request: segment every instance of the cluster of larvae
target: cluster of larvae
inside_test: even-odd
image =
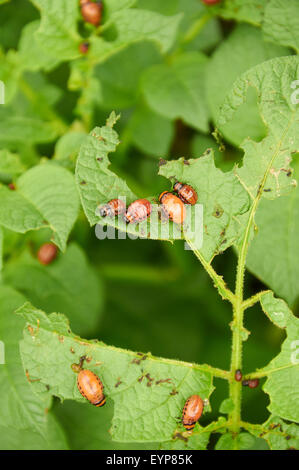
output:
[[[159,197],[163,216],[168,218],[175,223],[180,224],[184,222],[186,215],[186,210],[184,204],[188,204],[192,205],[196,204],[198,197],[197,193],[192,186],[180,182],[176,182],[173,187],[173,192],[167,191],[162,192]],[[145,220],[150,216],[152,208],[150,201],[146,199],[138,199],[131,203],[127,209],[124,202],[119,199],[111,199],[108,203],[101,206],[99,212],[102,217],[112,217],[124,214],[124,220],[128,223],[139,223]]]

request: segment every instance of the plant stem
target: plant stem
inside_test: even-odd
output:
[[[182,44],[187,44],[191,42],[201,31],[206,24],[212,17],[210,13],[206,13],[206,14],[197,19],[191,26],[182,39]]]
[[[191,241],[186,238],[186,241],[193,251],[194,253],[201,263],[213,281],[215,286],[218,290],[223,299],[229,300],[233,305],[235,302],[235,296],[231,290],[227,287],[225,282],[222,276],[218,275],[210,263],[207,262],[202,255],[196,248]]]
[[[261,300],[261,297],[265,294],[272,291],[268,290],[265,290],[258,293],[247,299],[243,302],[243,309],[245,310],[249,308],[254,305]]]

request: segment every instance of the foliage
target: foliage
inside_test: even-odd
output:
[[[299,120],[298,1],[225,0],[211,7],[198,0],[103,0],[103,22],[97,27],[83,22],[78,0],[0,0],[0,79],[5,87],[5,103],[0,105],[0,407],[0,449],[264,449],[299,449],[298,412],[299,366],[298,279],[298,187]],[[198,192],[198,203],[186,210],[190,221],[201,207],[201,227],[195,234],[191,223],[166,225],[158,205],[158,195],[177,181],[188,183]],[[129,203],[146,196],[153,205],[150,223],[126,224],[122,218],[101,217],[97,207],[121,195]],[[84,366],[96,373],[103,382],[107,403],[105,409],[93,407],[79,393],[72,364],[77,364],[86,355]],[[196,393],[204,399],[204,413],[192,432],[185,431],[180,418],[186,398]],[[60,252],[50,265],[40,265],[36,252],[44,242],[54,243]],[[260,389],[244,388],[234,375],[240,368],[244,380],[261,379]]]

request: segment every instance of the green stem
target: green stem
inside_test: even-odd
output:
[[[193,251],[194,253],[201,263],[213,281],[215,286],[218,290],[223,299],[229,300],[233,305],[235,302],[235,296],[231,290],[227,287],[225,282],[222,276],[218,275],[210,263],[207,262],[201,254],[200,252],[194,245],[191,241],[186,238],[186,241]]]
[[[250,212],[244,236],[239,254],[237,270],[235,296],[236,301],[234,306],[232,328],[233,335],[232,340],[231,369],[230,395],[233,401],[234,408],[229,417],[232,423],[231,431],[238,433],[240,429],[241,413],[242,384],[234,379],[235,371],[239,369],[242,370],[242,346],[244,329],[243,322],[244,312],[246,305],[250,305],[250,301],[243,302],[244,281],[246,265],[246,261],[249,245],[251,230],[254,223],[254,218],[262,193],[266,179],[265,174],[263,180],[258,190],[257,195],[253,202]],[[258,296],[254,296],[255,300]]]
[[[247,299],[243,302],[243,309],[245,310],[251,307],[261,300],[261,297],[265,294],[272,291],[268,290],[264,290],[251,297]]]
[[[187,44],[191,42],[202,30],[203,28],[206,24],[212,17],[210,13],[206,13],[206,14],[197,19],[191,26],[182,39],[182,44]]]

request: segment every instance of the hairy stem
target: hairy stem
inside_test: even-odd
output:
[[[260,301],[262,296],[267,293],[272,291],[268,290],[265,290],[258,293],[247,299],[243,302],[243,309],[245,310],[251,307]]]
[[[186,239],[186,241],[209,275],[213,281],[214,285],[218,290],[223,299],[229,300],[233,305],[235,302],[235,296],[231,290],[227,287],[225,282],[222,276],[218,275],[210,263],[207,262],[201,254],[199,250],[198,251],[190,240]]]

